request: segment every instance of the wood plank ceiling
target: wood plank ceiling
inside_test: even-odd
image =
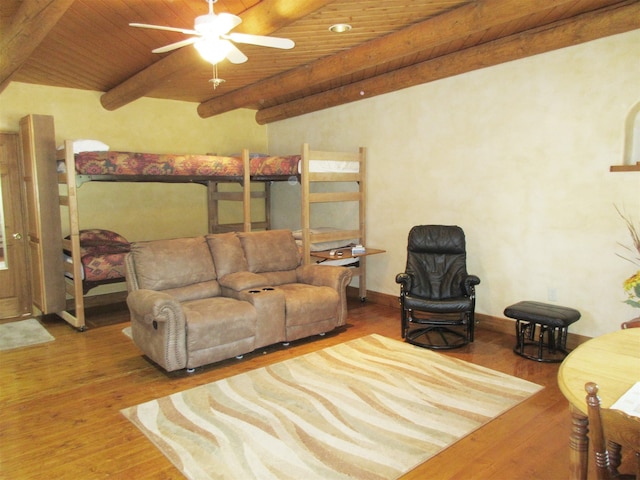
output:
[[[166,54],[153,54],[151,50],[186,38],[182,33],[129,27],[130,21],[192,29],[195,17],[209,11],[206,0],[0,0],[0,92],[12,81],[106,92],[100,97],[103,107],[113,111],[143,96],[197,102],[198,113],[205,118],[238,108],[255,108],[258,123],[266,123],[307,113],[512,60],[640,28],[640,0],[318,0],[217,0],[214,12],[231,12],[244,20],[233,32],[286,37],[296,41],[293,50],[280,50],[243,44],[237,46],[250,58],[245,64],[218,63],[217,75],[226,81],[215,90],[210,80],[214,75],[213,66],[202,59],[191,45]],[[328,27],[336,23],[349,23],[353,30],[342,34],[331,33]]]

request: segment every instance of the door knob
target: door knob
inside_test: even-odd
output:
[[[12,235],[13,239],[17,240],[21,240],[22,238],[22,237],[21,233],[15,233]]]

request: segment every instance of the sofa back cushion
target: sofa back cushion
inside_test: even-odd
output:
[[[239,238],[243,248],[249,271],[257,273],[279,271],[295,270],[300,264],[301,260],[301,256],[292,234],[290,230],[267,230],[269,231],[247,232],[242,232],[238,233]]]
[[[248,264],[239,238],[235,232],[218,234],[212,234],[205,236],[210,249],[218,278],[222,278],[226,275],[242,271],[248,271]]]
[[[181,301],[220,295],[220,288],[216,278],[216,271],[205,237],[194,237],[132,243],[131,255],[139,288],[160,291],[169,291]]]

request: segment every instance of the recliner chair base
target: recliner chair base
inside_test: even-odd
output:
[[[470,343],[467,335],[444,326],[429,326],[427,327],[417,328],[411,329],[406,333],[405,338],[407,342],[421,347],[438,350],[453,349],[462,347]]]

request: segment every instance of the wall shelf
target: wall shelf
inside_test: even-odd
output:
[[[625,165],[616,165],[610,166],[610,172],[629,172],[636,171],[640,172],[640,162],[639,162],[635,164]]]

